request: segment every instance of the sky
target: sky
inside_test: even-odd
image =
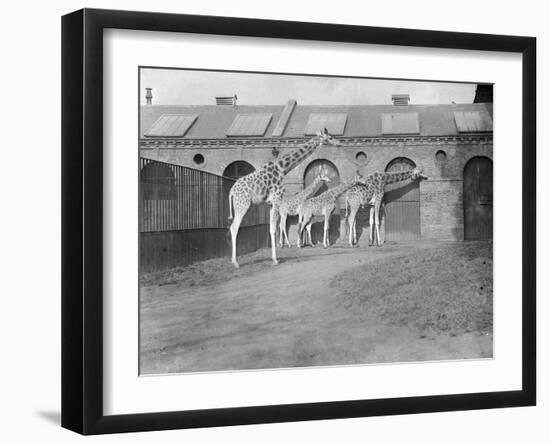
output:
[[[216,95],[232,96],[236,93],[239,105],[282,105],[292,98],[300,105],[362,105],[391,104],[391,94],[410,94],[410,104],[433,104],[472,103],[477,84],[359,78],[346,78],[227,72],[143,68],[141,70],[140,103],[145,104],[145,88],[152,87],[153,105],[214,105]]]

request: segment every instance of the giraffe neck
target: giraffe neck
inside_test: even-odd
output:
[[[409,170],[407,171],[393,172],[389,172],[385,173],[385,184],[390,184],[406,180],[411,178],[413,173],[413,170]]]
[[[355,181],[350,181],[348,182],[343,182],[339,185],[326,191],[323,195],[326,195],[326,197],[334,199],[341,195],[342,194],[350,188],[356,184]]]
[[[321,141],[319,137],[314,137],[305,144],[290,153],[285,155],[277,161],[277,165],[284,175],[285,175],[297,166],[301,162],[307,157],[312,154],[319,145],[320,145]]]
[[[308,186],[302,191],[297,194],[298,199],[305,199],[309,198],[314,194],[316,193],[318,189],[322,186],[322,181],[320,176],[317,176],[312,183]]]

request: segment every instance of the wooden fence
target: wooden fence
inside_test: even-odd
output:
[[[236,180],[182,166],[141,158],[140,171],[141,198],[140,219],[141,232],[153,232],[205,228],[225,228],[229,226],[229,191]],[[252,206],[243,220],[242,226],[249,226],[269,223],[269,207],[265,204]]]
[[[147,159],[140,157],[140,271],[146,272],[186,265],[195,261],[229,255],[230,251],[229,226],[229,192],[235,180],[191,168]],[[269,207],[265,204],[252,206],[243,220],[239,234],[239,253],[249,252],[268,245]]]

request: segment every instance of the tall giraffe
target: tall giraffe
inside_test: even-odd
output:
[[[346,210],[349,203],[350,208],[350,213],[348,217],[349,235],[349,244],[353,247],[353,243],[357,241],[356,236],[356,216],[360,206],[365,205],[370,205],[369,222],[369,246],[373,246],[373,230],[376,237],[375,240],[377,246],[381,246],[379,227],[379,211],[384,195],[386,185],[406,180],[429,179],[420,169],[412,169],[407,171],[391,172],[377,172],[359,180],[360,183],[355,186],[350,188],[346,196]]]
[[[311,184],[301,191],[290,197],[284,197],[279,207],[280,221],[279,231],[280,233],[279,239],[280,243],[280,247],[284,247],[284,239],[290,248],[290,243],[288,237],[286,223],[288,215],[298,215],[298,207],[305,202],[305,200],[314,195],[325,182],[330,182],[325,166],[320,166],[319,169],[318,174]]]
[[[314,216],[324,216],[324,224],[323,245],[325,249],[330,245],[328,232],[330,227],[330,217],[336,207],[336,199],[347,190],[356,184],[361,177],[358,170],[353,180],[344,182],[337,186],[326,191],[318,196],[308,199],[298,208],[299,218],[299,232],[297,246],[301,248],[301,236],[305,227],[310,245],[314,246],[311,237],[311,229]]]
[[[273,263],[277,264],[275,235],[278,216],[278,207],[285,191],[282,184],[284,176],[315,151],[320,145],[329,145],[338,146],[338,142],[329,134],[326,127],[299,148],[283,156],[279,159],[266,163],[257,170],[238,179],[231,189],[229,195],[230,219],[233,219],[230,229],[232,242],[232,262],[235,267],[239,267],[236,257],[236,244],[239,228],[243,218],[251,205],[266,202],[271,203],[270,214],[270,231]]]

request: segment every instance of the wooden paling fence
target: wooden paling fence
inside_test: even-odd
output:
[[[141,208],[141,232],[152,232],[204,228],[225,228],[229,226],[229,192],[235,180],[206,172],[182,166],[141,158],[140,162]],[[269,223],[269,209],[267,205],[253,205],[243,220],[242,226],[248,226]]]
[[[140,157],[140,269],[145,272],[185,265],[195,261],[219,257],[230,253],[230,245],[228,233],[229,222],[229,192],[235,180],[195,169],[148,159]],[[269,207],[264,204],[252,206],[243,220],[239,234],[239,253],[249,252],[268,245]]]

